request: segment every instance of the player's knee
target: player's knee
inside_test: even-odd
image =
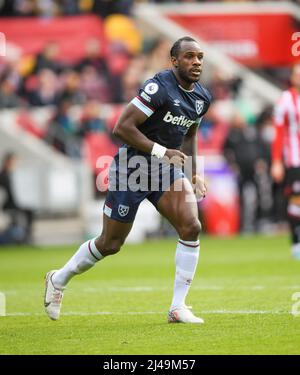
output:
[[[199,220],[195,218],[191,221],[189,221],[183,224],[181,228],[179,230],[179,235],[182,240],[195,240],[199,237],[201,230],[201,224]]]
[[[105,240],[100,240],[96,245],[100,252],[104,257],[106,256],[113,255],[119,252],[124,242],[122,239],[103,239]]]

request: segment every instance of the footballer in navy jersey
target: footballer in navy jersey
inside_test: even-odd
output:
[[[122,140],[124,144],[115,157],[109,172],[109,189],[104,207],[102,234],[82,244],[73,257],[59,270],[49,271],[46,276],[45,309],[49,317],[55,320],[59,318],[63,291],[71,278],[86,271],[107,256],[118,253],[126,239],[132,227],[136,212],[141,202],[146,199],[152,202],[161,215],[167,219],[175,229],[179,235],[175,258],[176,268],[173,297],[167,316],[168,323],[203,323],[203,319],[196,317],[186,305],[185,300],[196,271],[200,249],[199,237],[201,229],[198,213],[197,197],[206,197],[206,183],[197,175],[196,164],[198,127],[209,106],[211,98],[209,93],[199,82],[203,66],[204,54],[198,42],[190,37],[182,37],[175,42],[170,51],[172,68],[158,73],[152,78],[145,82],[137,95],[123,111],[114,129],[114,134]],[[191,160],[192,177],[191,182],[184,173],[184,166]]]
[[[198,127],[209,106],[211,97],[207,90],[197,82],[190,91],[181,86],[172,70],[166,70],[156,74],[153,78],[146,81],[135,98],[130,102],[148,117],[139,127],[139,131],[149,139],[169,149],[179,150],[187,133],[191,127]],[[129,145],[125,144],[116,156],[110,169],[109,178],[109,190],[104,208],[104,213],[114,219],[123,222],[133,222],[140,203],[146,198],[157,208],[157,204],[161,196],[176,180],[184,177],[182,169],[163,161],[158,162],[156,158]],[[145,177],[146,184],[140,184],[141,188],[134,183],[130,184],[130,175],[142,166],[141,178]],[[135,167],[128,168],[128,162],[138,156],[146,158],[147,162],[136,163]],[[158,184],[153,183],[154,178],[158,180]],[[158,175],[152,172],[158,170]]]
[[[190,127],[194,125],[198,126],[203,116],[207,111],[211,101],[211,97],[207,90],[201,86],[197,81],[192,90],[187,90],[183,88],[177,80],[172,70],[166,70],[157,74],[151,79],[147,80],[144,84],[139,93],[131,102],[149,117],[144,123],[140,125],[139,130],[150,139],[168,148],[176,149],[180,149],[184,137],[187,133]]]

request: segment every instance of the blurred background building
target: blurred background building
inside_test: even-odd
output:
[[[221,235],[255,232],[273,233],[285,227],[285,204],[281,193],[282,187],[273,184],[269,174],[270,158],[270,144],[273,138],[272,111],[282,89],[288,86],[289,68],[297,59],[295,32],[299,31],[300,1],[247,2],[243,1],[213,1],[53,0],[0,0],[0,31],[6,42],[5,55],[0,56],[0,159],[4,160],[8,152],[16,155],[17,163],[8,175],[14,200],[21,213],[31,211],[30,236],[20,237],[20,228],[5,205],[7,194],[4,184],[0,185],[0,243],[29,241],[33,244],[82,242],[83,238],[99,233],[106,181],[97,179],[104,166],[97,165],[97,157],[105,155],[112,157],[120,145],[119,140],[113,137],[112,129],[124,105],[135,96],[142,82],[160,70],[169,67],[169,48],[175,40],[187,34],[198,39],[205,52],[205,63],[202,81],[213,95],[213,103],[199,129],[198,154],[205,156],[204,168],[210,194],[199,205],[205,231],[210,234]],[[148,236],[172,234],[167,226],[149,202],[143,202],[128,241],[139,241]]]

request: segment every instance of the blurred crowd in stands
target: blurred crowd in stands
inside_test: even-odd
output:
[[[219,1],[220,2],[233,2],[240,3],[251,2],[246,0],[117,0],[119,1],[111,0],[0,0],[0,16],[35,16],[48,17],[74,15],[88,13],[92,12],[104,18],[109,14],[118,13],[130,15],[132,7],[134,3],[153,3],[157,4],[164,3],[206,3]],[[287,0],[296,3],[300,4],[300,0]],[[261,0],[252,0],[252,2],[258,2]],[[276,2],[281,0],[272,0]]]
[[[87,13],[94,13],[104,18],[108,15],[113,13],[130,14],[132,6],[134,2],[133,0],[120,0],[116,1],[112,0],[0,0],[0,16],[32,16],[49,17],[62,16],[75,15]]]
[[[95,39],[91,39],[87,41],[85,57],[74,65],[64,65],[59,60],[59,45],[55,42],[51,42],[36,56],[13,59],[7,58],[0,61],[0,109],[20,108],[20,124],[28,129],[35,135],[52,143],[61,151],[72,156],[81,156],[74,149],[65,147],[65,143],[73,136],[81,141],[88,132],[104,132],[107,128],[101,117],[101,104],[112,103],[116,105],[130,101],[136,94],[142,82],[162,68],[163,69],[169,66],[168,52],[171,43],[161,38],[148,45],[144,53],[132,54],[123,46],[112,43],[109,58],[103,58],[101,51],[101,42]],[[48,125],[42,129],[32,124],[26,115],[27,109],[34,108],[48,107],[52,108],[53,115]],[[81,115],[79,119],[73,120],[71,108],[74,106],[81,106]]]
[[[67,156],[80,158],[88,148],[91,167],[95,169],[95,161],[100,152],[113,155],[119,144],[117,139],[113,138],[111,130],[124,104],[131,100],[136,94],[142,82],[159,71],[170,66],[169,59],[170,42],[163,38],[155,40],[140,41],[140,47],[131,49],[119,43],[111,43],[109,47],[109,57],[103,57],[101,41],[94,39],[87,40],[85,58],[73,65],[61,63],[59,46],[55,41],[49,42],[39,54],[24,58],[8,58],[0,60],[0,110],[18,108],[18,125],[45,141]],[[221,69],[214,69],[206,85],[212,94],[214,101],[199,130],[199,149],[202,155],[224,155],[238,182],[240,192],[242,212],[241,231],[256,231],[258,223],[269,222],[272,218],[279,222],[283,216],[282,202],[279,198],[280,187],[274,186],[269,176],[270,154],[270,145],[273,137],[272,120],[272,107],[265,107],[258,115],[251,112],[247,106],[239,102],[239,91],[242,81],[238,78],[226,75]],[[0,16],[37,16],[52,17],[58,15],[73,15],[92,12],[103,18],[112,13],[130,14],[133,0],[112,1],[72,0],[22,0],[8,1],[0,0]],[[45,126],[38,126],[30,115],[30,108],[51,107],[51,115],[47,120]],[[220,103],[229,101],[234,103],[233,115],[228,118],[220,116]],[[112,104],[113,111],[106,113],[104,109],[107,104]],[[148,1],[158,3],[170,1]]]

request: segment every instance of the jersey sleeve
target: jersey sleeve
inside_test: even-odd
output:
[[[205,102],[204,104],[203,111],[201,113],[201,118],[206,114],[210,106],[210,102]]]
[[[207,96],[206,100],[204,101],[203,108],[201,112],[200,116],[196,121],[196,125],[199,127],[205,114],[206,114],[210,106],[212,99],[212,97],[208,90],[205,89]]]
[[[165,88],[155,79],[151,79],[146,81],[139,91],[139,94],[130,102],[134,105],[146,115],[149,117],[159,108],[163,105],[167,97],[167,93]]]
[[[201,116],[199,120],[199,126],[203,117],[207,112],[211,104],[212,100],[212,96],[210,92],[205,88],[203,88],[206,95],[206,99],[204,103],[203,109],[201,113]]]

